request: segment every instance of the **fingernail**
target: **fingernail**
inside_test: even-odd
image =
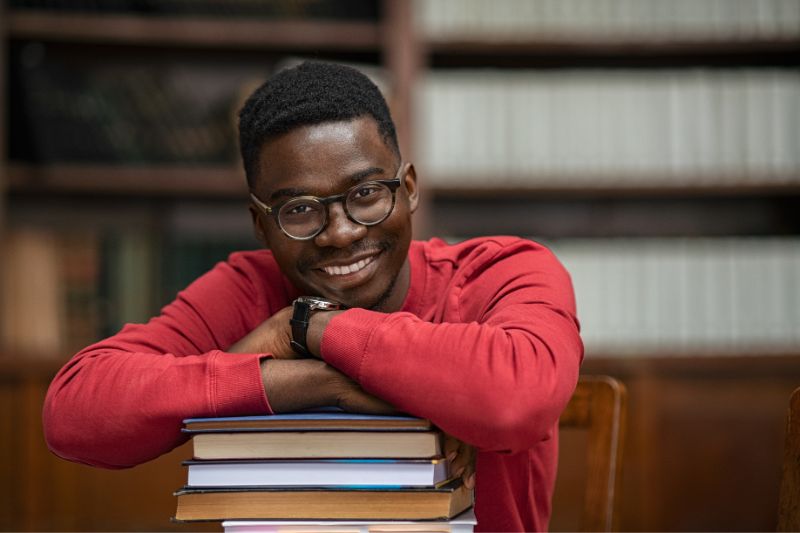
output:
[[[471,473],[464,482],[465,486],[469,489],[473,489],[475,485],[475,473]]]
[[[449,461],[453,461],[457,455],[457,452],[455,451],[451,451],[447,456],[447,460]]]

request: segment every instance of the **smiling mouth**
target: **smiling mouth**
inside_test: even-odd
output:
[[[355,273],[365,268],[375,260],[379,254],[376,254],[347,265],[331,265],[333,266],[320,267],[320,270],[331,276],[342,276]]]

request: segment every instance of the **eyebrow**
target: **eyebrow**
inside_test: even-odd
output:
[[[284,197],[313,196],[310,192],[304,189],[292,188],[283,188],[277,190],[270,195],[269,198],[271,202]],[[371,167],[358,171],[348,176],[349,180],[354,184],[355,184],[367,178],[385,173],[384,169],[379,167]]]

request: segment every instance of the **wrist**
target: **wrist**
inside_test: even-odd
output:
[[[332,319],[344,311],[338,310],[336,311],[322,311],[314,313],[310,318],[307,333],[307,346],[312,355],[321,359],[321,347],[323,335],[325,330]]]

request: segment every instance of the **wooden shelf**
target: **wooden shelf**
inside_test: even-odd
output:
[[[7,186],[10,192],[33,194],[64,193],[89,193],[143,195],[175,195],[199,197],[219,196],[235,198],[246,195],[246,183],[243,170],[237,166],[175,165],[66,164],[39,165],[20,163],[8,165]],[[529,186],[453,187],[424,184],[426,193],[434,198],[471,200],[512,198],[516,199],[571,198],[716,198],[800,196],[800,179],[786,177],[780,180],[757,179],[752,177],[718,177],[708,180],[709,184],[690,184],[638,186],[628,184],[591,186],[587,185],[564,186],[559,184],[557,178],[552,180],[553,185],[537,184]],[[666,176],[662,183],[668,183]]]
[[[541,56],[558,55],[589,56],[634,56],[655,58],[661,56],[711,56],[776,55],[797,54],[800,50],[800,39],[710,40],[693,40],[689,39],[673,40],[653,38],[646,36],[637,37],[567,36],[569,35],[537,38],[522,37],[518,39],[505,35],[489,36],[477,38],[471,35],[423,39],[421,45],[427,54],[455,55],[510,56],[537,55]]]
[[[512,198],[516,199],[575,198],[647,198],[651,197],[666,198],[718,198],[796,196],[800,195],[800,179],[766,180],[731,176],[723,180],[724,176],[720,176],[706,184],[689,184],[638,186],[625,183],[617,185],[583,185],[565,186],[557,183],[565,180],[553,178],[552,185],[538,183],[529,187],[519,186],[501,186],[486,187],[468,186],[464,187],[426,186],[425,192],[435,198],[460,199],[468,200],[485,198],[490,199]],[[669,181],[666,177],[662,180],[647,180],[666,184]]]
[[[704,68],[776,67],[796,66],[800,64],[800,39],[737,41],[662,41],[644,38],[593,38],[577,36],[514,40],[506,38],[498,39],[453,38],[449,39],[430,39],[420,45],[429,66],[433,68],[500,68],[504,69],[593,68],[640,69],[700,67]]]
[[[61,164],[49,166],[38,166],[12,163],[8,168],[7,178],[9,191],[21,193],[90,193],[122,195],[245,198],[247,189],[243,170],[237,167],[200,165],[194,166],[142,166]]]
[[[380,48],[381,38],[378,24],[370,22],[315,21],[305,20],[257,20],[178,16],[155,17],[123,14],[89,14],[12,11],[7,14],[7,32],[11,39],[35,39],[44,41],[144,46],[198,47],[220,49],[258,49],[263,48],[308,50],[319,49],[349,51],[376,51]]]

